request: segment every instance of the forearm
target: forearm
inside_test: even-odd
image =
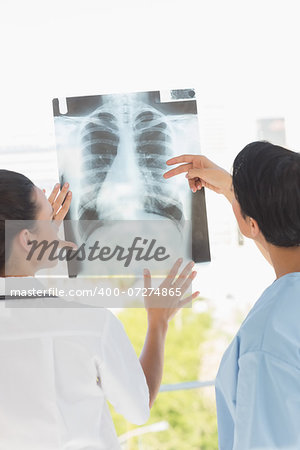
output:
[[[167,323],[163,323],[155,324],[149,323],[145,342],[140,357],[140,362],[144,372],[149,389],[150,401],[150,406],[151,408],[158,393],[162,378],[164,362],[164,352],[165,342],[168,325]]]
[[[230,204],[232,203],[233,197],[234,195],[233,190],[228,190],[226,191],[222,194],[226,197]]]
[[[234,197],[234,194],[232,182],[232,176],[227,171],[227,174],[226,183],[224,183],[224,187],[222,192],[229,202],[231,204]]]

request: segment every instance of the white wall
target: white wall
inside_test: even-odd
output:
[[[197,89],[203,152],[230,170],[233,158],[242,147],[255,137],[255,118],[276,115],[286,117],[287,143],[291,148],[300,150],[299,115],[298,109],[300,103],[298,49],[300,33],[298,22],[298,2],[289,0],[238,0],[234,1],[196,0],[83,0],[2,0],[0,6],[0,27],[1,57],[0,80],[0,126],[1,166],[24,172],[40,185],[48,189],[57,179],[56,159],[54,143],[51,101],[53,97],[154,89],[193,87]],[[237,296],[247,279],[247,271],[260,280],[256,286],[257,291],[273,278],[268,268],[263,273],[258,254],[252,255],[246,270],[227,249],[234,244],[236,229],[229,206],[222,199],[208,193],[207,198],[211,238],[217,243],[212,249],[219,270],[201,269],[204,277],[200,290],[209,293],[212,285],[220,287],[213,296],[218,297],[224,284]],[[4,147],[12,143],[17,147],[27,141],[41,146],[40,154],[31,155],[26,147],[23,156],[7,155]],[[222,236],[228,227],[226,248],[219,252]],[[34,170],[33,162],[39,159],[42,169]],[[248,297],[255,294],[244,289]],[[214,282],[217,275],[221,281]],[[239,287],[234,288],[240,279]]]

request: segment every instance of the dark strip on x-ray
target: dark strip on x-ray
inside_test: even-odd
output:
[[[210,249],[208,237],[208,228],[205,195],[204,189],[192,194],[192,238],[192,259],[196,262],[206,262],[211,260]]]

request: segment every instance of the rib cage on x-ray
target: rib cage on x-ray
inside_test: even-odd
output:
[[[81,195],[78,210],[78,217],[79,221],[88,220],[103,220],[97,201],[101,188],[118,153],[118,148],[120,141],[120,132],[133,137],[131,141],[134,148],[134,153],[128,152],[128,157],[134,156],[132,163],[136,164],[142,178],[144,188],[142,204],[145,212],[159,215],[173,220],[180,229],[183,219],[182,205],[172,187],[163,177],[165,161],[172,156],[172,139],[171,128],[165,115],[151,106],[140,102],[124,103],[117,105],[108,103],[103,105],[86,117],[80,131],[81,149],[81,178],[80,187]],[[88,222],[80,222],[80,234],[87,236],[91,233],[92,229],[88,230]]]
[[[196,100],[191,98],[191,89],[182,91],[171,90],[122,93],[53,99],[53,108],[60,177],[60,182],[69,181],[73,194],[73,200],[64,225],[66,239],[79,244],[93,237],[105,243],[105,239],[114,240],[120,245],[126,246],[131,232],[136,232],[129,222],[135,223],[139,229],[138,234],[147,236],[154,230],[159,239],[163,237],[162,227],[172,231],[168,235],[166,241],[169,249],[169,238],[174,230],[176,236],[174,240],[176,247],[180,241],[183,246],[180,256],[192,257],[195,262],[210,262],[209,242],[205,198],[203,189],[192,195],[186,187],[186,180],[181,176],[166,180],[162,176],[167,169],[166,160],[181,153],[199,154],[200,142]],[[89,262],[77,263],[75,267],[68,263],[69,274],[77,274],[90,271]],[[119,224],[128,222],[130,230],[127,234]],[[102,224],[104,229],[96,231]],[[116,220],[116,227],[112,230]]]
[[[163,115],[152,108],[144,107],[135,117],[134,124],[136,148],[138,164],[145,181],[145,192],[144,207],[146,212],[164,216],[180,224],[183,218],[182,205],[170,188],[170,183],[166,183],[163,177],[165,162],[171,155],[172,135],[169,127]]]
[[[88,121],[81,130],[81,153],[82,167],[81,190],[81,196],[78,211],[78,220],[86,222],[79,222],[81,235],[86,231],[87,224],[86,220],[99,220],[97,209],[97,196],[105,179],[113,161],[117,154],[117,150],[119,142],[119,132],[116,117],[108,111],[102,110],[90,116]]]

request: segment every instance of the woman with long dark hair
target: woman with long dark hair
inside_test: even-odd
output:
[[[120,321],[109,310],[102,308],[88,308],[78,303],[71,309],[69,303],[59,299],[52,306],[51,300],[45,305],[41,299],[36,299],[34,305],[23,300],[10,301],[10,307],[0,314],[0,448],[7,450],[77,450],[120,449],[106,400],[110,401],[117,411],[137,425],[148,421],[149,411],[159,390],[163,368],[165,339],[169,321],[181,307],[197,296],[197,292],[181,300],[196,273],[193,269],[193,262],[189,263],[176,279],[182,261],[178,260],[164,282],[165,287],[179,288],[182,295],[163,299],[169,307],[151,308],[151,296],[145,300],[148,320],[148,327],[144,346],[139,361]],[[66,183],[60,191],[60,186],[56,184],[49,198],[24,175],[6,170],[0,170],[0,271],[2,277],[33,277],[40,268],[49,267],[49,258],[27,258],[33,239],[51,241],[57,239],[58,229],[70,206],[71,196]],[[151,287],[150,271],[144,273],[146,287]],[[5,234],[5,222],[9,231]]]

